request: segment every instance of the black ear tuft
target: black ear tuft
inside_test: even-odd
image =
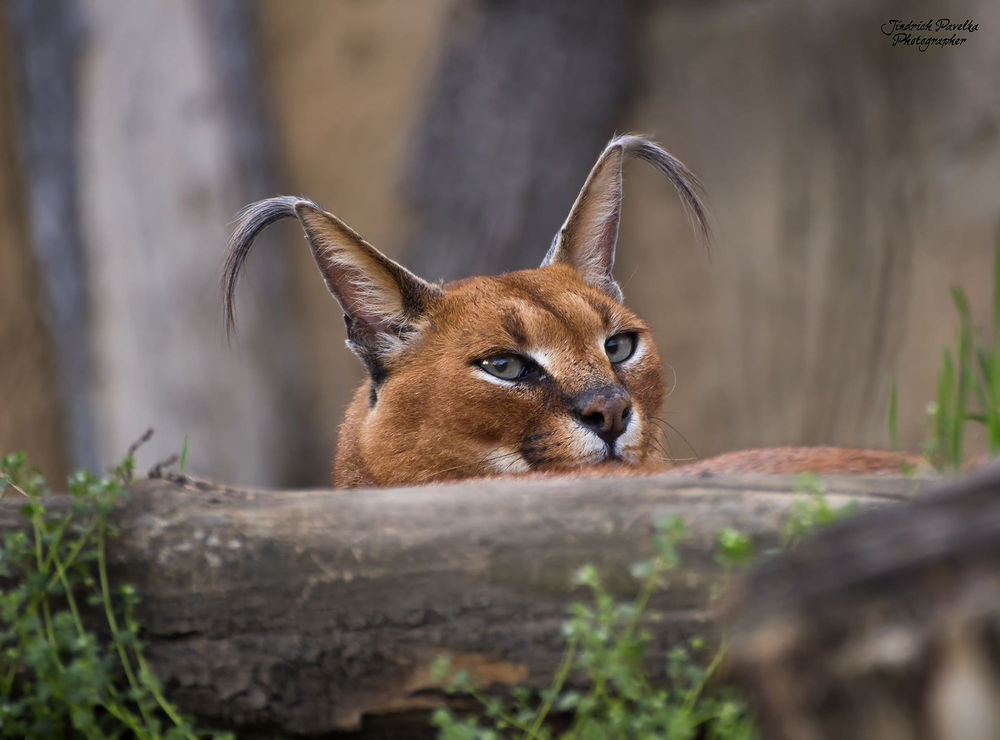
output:
[[[314,258],[329,289],[344,310],[349,345],[365,364],[375,382],[382,381],[386,357],[403,345],[433,300],[443,293],[440,288],[423,280],[381,253],[335,216],[308,199],[285,196],[261,201],[247,207],[239,216],[230,244],[223,280],[227,328],[230,332],[234,325],[233,298],[239,274],[255,238],[269,224],[284,217],[296,217],[304,230]]]
[[[542,263],[542,267],[557,263],[567,263],[575,267],[587,283],[621,301],[622,292],[612,275],[621,209],[622,191],[622,166],[625,155],[631,155],[651,163],[671,181],[681,198],[682,204],[706,244],[710,244],[711,236],[706,209],[702,197],[703,190],[695,175],[682,163],[658,145],[642,137],[627,135],[612,139],[594,165],[565,222],[553,241]]]
[[[235,333],[235,319],[234,302],[236,286],[243,267],[256,238],[263,229],[272,223],[283,218],[296,217],[294,204],[303,199],[293,196],[283,196],[264,200],[248,205],[237,216],[233,233],[229,242],[223,275],[223,292],[226,333],[229,338]]]

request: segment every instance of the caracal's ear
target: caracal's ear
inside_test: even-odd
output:
[[[702,200],[702,188],[695,175],[682,163],[658,145],[641,137],[628,135],[614,138],[607,146],[592,169],[573,205],[567,219],[554,239],[541,266],[565,262],[576,268],[585,282],[618,300],[622,301],[622,292],[612,275],[622,202],[622,164],[626,154],[640,158],[652,164],[669,179],[680,195],[683,206],[707,245],[711,241],[706,209]]]
[[[270,223],[285,217],[297,217],[302,226],[313,255],[329,290],[341,305],[347,326],[349,347],[363,360],[376,385],[384,376],[384,359],[403,344],[433,300],[443,292],[440,288],[423,280],[381,253],[335,216],[323,210],[314,202],[296,197],[287,196],[269,199],[250,205],[240,214],[230,244],[224,275],[224,287],[227,332],[235,326],[233,303],[235,288],[240,270],[257,235]]]

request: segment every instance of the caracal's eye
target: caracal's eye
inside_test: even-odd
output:
[[[605,349],[609,360],[613,363],[619,363],[624,361],[631,357],[635,350],[637,343],[637,335],[630,332],[628,333],[619,333],[608,338],[605,342]]]
[[[502,379],[509,380],[515,380],[524,376],[528,367],[528,362],[518,355],[510,354],[503,354],[490,357],[480,360],[477,364],[488,373]]]

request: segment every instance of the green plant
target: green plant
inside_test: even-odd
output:
[[[112,590],[107,571],[106,543],[119,533],[107,515],[125,493],[124,484],[132,479],[134,447],[120,464],[102,478],[82,470],[68,479],[72,503],[63,515],[50,511],[51,494],[37,468],[28,467],[21,452],[0,458],[0,496],[23,496],[27,530],[6,533],[0,552],[0,737],[83,737],[192,738],[203,736],[166,701],[143,656],[139,627],[133,614],[139,598],[133,586],[124,585]],[[106,641],[91,631],[89,617],[96,610],[106,625]]]
[[[985,426],[988,449],[991,455],[1000,454],[1000,240],[994,254],[993,287],[993,327],[989,334],[974,324],[968,300],[963,290],[955,285],[951,289],[951,296],[959,317],[959,324],[954,347],[944,349],[938,374],[935,399],[927,404],[928,434],[923,453],[937,470],[958,469],[964,460],[965,423],[972,422]],[[894,425],[894,410],[890,411],[890,424]],[[890,425],[890,437],[894,433]]]
[[[727,526],[718,532],[716,538],[716,561],[729,573],[735,568],[749,566],[753,554],[753,544],[749,536],[740,530]]]
[[[705,667],[700,660],[706,646],[699,637],[669,651],[665,668],[668,686],[656,685],[647,674],[646,649],[652,635],[641,625],[650,599],[665,572],[676,568],[680,561],[677,545],[686,534],[683,522],[677,517],[658,522],[654,556],[632,566],[631,573],[640,583],[635,599],[618,603],[603,582],[594,566],[583,566],[576,575],[576,583],[591,590],[593,604],[572,604],[570,618],[564,623],[562,632],[567,647],[550,686],[536,693],[525,687],[516,687],[509,702],[485,695],[462,670],[452,676],[450,690],[468,694],[479,700],[485,716],[458,718],[448,709],[439,709],[432,718],[442,740],[491,740],[503,737],[538,740],[560,737],[566,739],[645,738],[738,740],[758,737],[745,702],[734,690],[709,685],[725,652],[724,638]],[[749,556],[749,540],[734,530],[719,534],[719,561],[729,564],[745,562]],[[448,659],[440,658],[434,667],[439,679],[449,674]],[[558,714],[564,726],[557,736],[552,714]]]
[[[185,473],[189,439],[188,435],[184,436],[183,444],[178,463],[178,470],[181,474]]]
[[[821,478],[813,473],[802,473],[797,478],[797,488],[810,494],[808,498],[800,499],[792,503],[783,525],[781,539],[782,549],[793,547],[805,537],[844,518],[857,512],[857,502],[851,501],[840,507],[832,507],[826,496],[826,491]]]

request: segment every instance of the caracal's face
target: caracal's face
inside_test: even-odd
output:
[[[414,344],[395,358],[362,423],[358,442],[372,472],[379,482],[407,482],[498,473],[561,469],[613,460],[637,466],[656,451],[657,427],[650,419],[657,414],[665,393],[661,365],[647,326],[635,314],[604,293],[583,283],[569,266],[555,265],[491,277],[474,277],[444,286],[444,294],[430,304]]]

